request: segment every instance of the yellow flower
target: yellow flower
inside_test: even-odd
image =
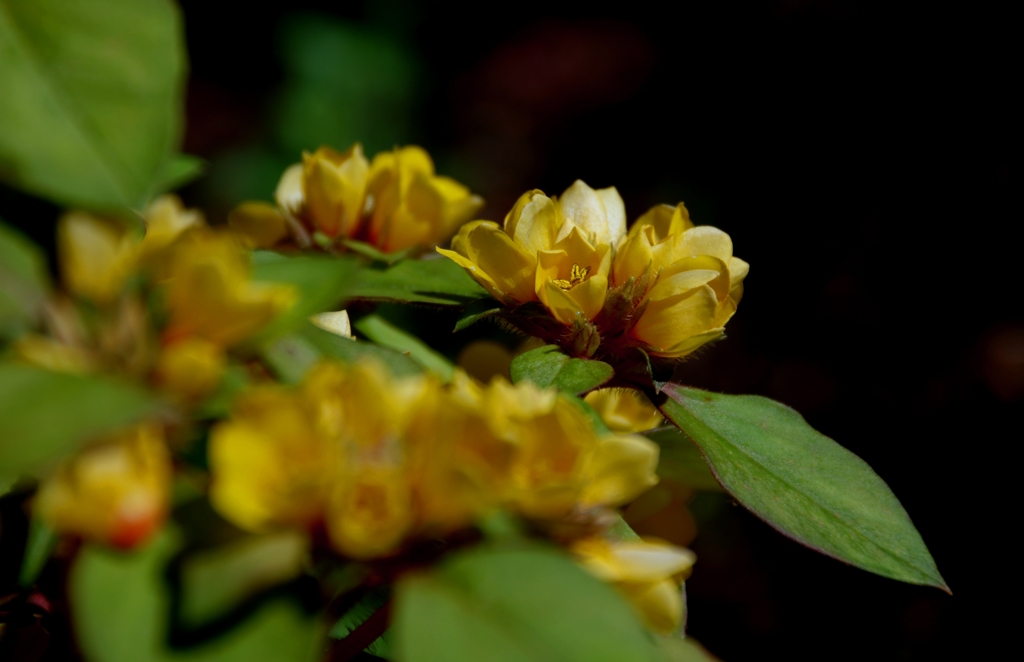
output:
[[[312,154],[303,153],[302,176],[303,212],[315,229],[332,238],[340,236],[353,237],[360,229],[369,166],[360,144],[356,143],[344,153],[339,153],[329,147],[322,146]],[[284,201],[286,210],[294,207],[295,192],[287,185],[295,177],[286,172],[278,191],[279,200]]]
[[[301,392],[276,386],[261,386],[239,397],[234,406],[231,418],[215,426],[210,434],[209,461],[213,478],[210,493],[211,502],[223,516],[244,529],[259,532],[281,527],[308,528],[320,520],[330,494],[332,482],[339,469],[340,456],[337,448],[321,432],[317,424],[316,405]]]
[[[365,559],[390,555],[397,550],[413,525],[413,502],[409,477],[404,467],[366,465],[352,471],[340,481],[330,504],[327,521],[329,535],[336,549],[351,558]]]
[[[57,244],[63,280],[70,292],[101,305],[109,304],[118,298],[136,263],[136,248],[140,240],[115,221],[101,218],[84,212],[72,211],[61,217],[57,230]]]
[[[614,188],[595,190],[578,180],[558,198],[551,198],[536,190],[525,193],[505,218],[503,228],[490,221],[475,221],[463,226],[453,241],[451,250],[437,249],[461,266],[496,298],[511,307],[532,301],[540,300],[560,323],[570,325],[578,319],[591,320],[601,311],[606,297],[612,248],[625,233],[625,213],[621,198]]]
[[[386,252],[400,251],[417,245],[430,246],[446,240],[484,204],[482,198],[472,194],[468,188],[453,179],[435,174],[434,164],[425,150],[414,145],[375,155],[368,176],[366,207],[370,216],[368,241]]]
[[[585,400],[600,416],[612,431],[627,433],[642,432],[660,426],[664,418],[646,397],[634,390],[616,389],[601,389],[587,393]]]
[[[228,223],[232,230],[248,245],[253,248],[271,248],[285,239],[288,235],[288,225],[286,220],[274,206],[264,202],[245,202],[230,212],[228,216]]]
[[[640,317],[630,331],[630,336],[652,355],[675,358],[687,355],[705,343],[721,336],[725,324],[734,313],[742,293],[742,282],[749,270],[747,263],[733,256],[732,240],[725,232],[709,226],[693,226],[684,205],[674,208],[664,205],[653,208],[638,220],[616,252],[612,268],[612,285],[618,287],[626,287],[632,278],[638,291]]]
[[[588,538],[576,542],[572,548],[579,558],[583,567],[599,578],[616,586],[634,606],[649,629],[660,634],[668,635],[675,631],[681,623],[683,606],[679,583],[689,574],[696,557],[691,551],[654,540],[612,542],[599,538]]]
[[[165,300],[170,319],[164,333],[165,343],[170,344],[187,337],[197,336],[223,347],[233,345],[249,336],[290,305],[293,297],[293,290],[288,286],[256,284],[250,280],[250,265],[247,253],[234,237],[228,234],[207,231],[191,233],[176,244],[170,261],[165,289]]]
[[[98,444],[85,449],[46,480],[41,487],[35,501],[36,512],[56,530],[122,548],[130,548],[144,541],[161,526],[167,515],[171,477],[170,457],[164,444],[161,428],[151,425],[140,425],[103,440]]]
[[[176,396],[186,401],[196,400],[213,392],[219,384],[226,365],[226,359],[223,347],[199,337],[194,336],[183,339],[164,348],[159,355],[155,369],[155,379],[160,386]]]
[[[143,215],[147,230],[138,249],[143,258],[150,257],[168,247],[189,230],[205,226],[204,216],[199,210],[185,208],[179,198],[173,195],[163,195],[152,202]]]

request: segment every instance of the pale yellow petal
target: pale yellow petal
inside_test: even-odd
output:
[[[594,450],[584,471],[585,486],[581,495],[581,505],[585,508],[597,506],[618,506],[631,500],[659,481],[655,472],[658,462],[659,446],[647,438],[633,435],[615,435],[601,439]]]
[[[717,296],[712,288],[705,284],[684,293],[658,300],[652,300],[631,332],[632,337],[652,347],[655,354],[661,355],[662,351],[666,351],[693,336],[704,333],[713,328],[714,319],[718,306]]]
[[[624,203],[615,186],[596,190],[597,195],[602,199],[607,215],[607,239],[598,241],[600,243],[616,244],[626,233],[626,225],[627,221]]]
[[[736,287],[745,279],[749,272],[749,264],[742,260],[736,257],[732,257],[728,263],[728,267],[730,278],[731,289]]]
[[[503,301],[523,303],[537,299],[534,288],[536,257],[528,253],[509,238],[495,223],[486,221],[474,221],[463,226],[452,242],[452,250],[465,258],[468,264],[459,262],[473,276],[486,287],[485,280],[476,276],[477,272],[482,272],[492,284],[496,297]],[[448,252],[441,252],[449,257]]]
[[[658,582],[622,586],[621,589],[640,614],[645,624],[650,630],[663,635],[671,635],[681,624],[683,607],[680,587],[669,579]]]
[[[325,312],[314,315],[310,319],[311,322],[318,327],[341,337],[350,339],[354,339],[351,328],[351,322],[346,309],[334,312]]]
[[[641,582],[651,582],[666,579],[678,574],[687,572],[695,563],[696,555],[690,550],[665,543],[648,540],[639,541],[624,541],[612,543],[610,553],[618,573],[616,579],[620,581]]]
[[[286,169],[280,179],[275,191],[275,200],[280,209],[295,216],[300,213],[305,203],[305,197],[303,191],[303,163],[296,163]]]
[[[733,246],[732,241],[728,234],[716,228],[709,226],[696,226],[683,233],[683,237],[680,247],[681,253],[680,257],[693,257],[703,255],[709,255],[718,258],[728,264],[732,257]]]
[[[612,281],[615,286],[620,286],[624,284],[631,278],[641,278],[651,268],[653,261],[650,243],[645,233],[631,233],[616,251],[612,269]]]
[[[524,248],[527,252],[536,253],[543,250],[551,250],[556,242],[557,235],[562,222],[561,214],[555,202],[538,190],[534,190],[523,194],[506,217],[504,224],[505,232]]]
[[[602,198],[596,191],[580,180],[576,180],[558,199],[558,205],[566,222],[559,232],[558,238],[561,239],[567,235],[574,226],[580,229],[592,243],[611,244],[608,213]]]

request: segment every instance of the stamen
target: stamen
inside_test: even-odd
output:
[[[577,264],[572,264],[570,275],[570,280],[560,279],[553,279],[554,284],[563,290],[568,291],[586,280],[591,270],[591,267],[581,267]]]

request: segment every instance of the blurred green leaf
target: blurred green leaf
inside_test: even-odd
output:
[[[660,451],[657,473],[660,477],[676,481],[697,490],[722,492],[722,488],[712,473],[698,446],[677,427],[663,427],[643,433],[647,437],[659,445]]]
[[[405,259],[411,254],[419,248],[415,247],[390,253],[385,253],[381,251],[376,247],[368,243],[350,239],[344,239],[340,242],[350,250],[363,256],[390,266]]]
[[[307,322],[294,332],[265,344],[262,350],[263,357],[278,376],[285,382],[298,383],[317,362],[324,358],[334,359],[346,363],[353,363],[362,360],[375,360],[385,365],[397,377],[423,372],[420,365],[404,354],[368,342],[341,337],[317,327]]]
[[[484,318],[497,314],[503,310],[503,306],[497,301],[490,298],[474,301],[464,308],[455,326],[454,333],[465,329]]]
[[[266,535],[248,536],[217,547],[190,551],[182,560],[180,568],[181,599],[179,615],[182,624],[188,627],[197,627],[227,613],[244,601],[264,591],[301,575],[308,545],[305,535],[295,532],[283,532]]]
[[[351,259],[309,255],[287,256],[269,251],[253,251],[253,281],[291,285],[296,289],[297,298],[291,307],[260,332],[256,342],[281,335],[303,325],[310,316],[324,311],[337,309],[345,299],[356,273],[355,263]]]
[[[329,636],[335,639],[344,639],[378,610],[388,602],[391,596],[390,585],[382,585],[370,590],[338,620],[330,630]],[[390,657],[390,648],[391,636],[390,631],[386,631],[366,648],[366,652],[379,657],[386,658]]]
[[[451,380],[455,367],[449,360],[417,338],[394,325],[378,315],[370,315],[359,320],[355,324],[355,329],[377,344],[407,355],[415,362],[447,383]]]
[[[196,179],[204,173],[208,165],[206,161],[198,157],[185,154],[176,154],[166,161],[158,176],[156,187],[156,193],[175,190]]]
[[[424,304],[440,306],[461,307],[480,299],[488,298],[489,294],[481,287],[460,267],[449,259],[421,259],[403,261],[387,269],[366,268],[359,271],[349,295],[352,299]]]
[[[4,97],[0,107],[0,177],[11,184],[66,205],[108,209],[141,208],[157,185],[180,139],[182,120],[182,94],[186,65],[180,15],[175,5],[164,0],[95,0],[71,3],[64,0],[0,0],[0,87]]]
[[[29,240],[12,228],[0,222],[0,339],[16,337],[33,326],[40,314],[43,304],[50,288],[44,253]]]
[[[58,539],[58,534],[39,517],[33,516],[30,522],[23,561],[19,576],[19,584],[23,587],[29,587],[33,585],[47,562]]]
[[[390,148],[407,140],[412,117],[412,103],[419,79],[415,56],[404,43],[361,25],[351,24],[324,15],[298,15],[284,22],[280,42],[286,79],[277,107],[276,130],[278,141],[287,153],[294,154],[326,144],[343,150],[356,141],[362,141],[369,153]]]
[[[658,637],[659,647],[665,655],[668,662],[718,662],[717,658],[712,655],[702,646],[691,637],[682,638],[674,637]]]
[[[83,653],[90,662],[250,662],[254,660],[273,660],[277,662],[311,662],[318,658],[319,628],[294,602],[281,599],[269,601],[235,627],[212,641],[183,650],[173,650],[167,647],[167,618],[170,600],[162,574],[168,561],[180,547],[180,533],[170,526],[158,538],[136,553],[124,554],[91,545],[84,547],[72,568],[68,587],[73,620]]]
[[[111,431],[158,411],[159,404],[151,395],[135,386],[103,377],[65,374],[13,363],[1,363],[0,371],[0,475],[10,478],[37,469],[75,451],[78,446],[92,437]]]
[[[548,345],[517,355],[511,363],[510,372],[513,382],[528,380],[541,387],[553,387],[565,392],[575,394],[582,394],[599,387],[608,382],[614,375],[614,369],[609,364],[596,360],[572,358],[562,352],[558,346]]]
[[[802,416],[786,406],[760,396],[727,396],[669,383],[662,391],[667,397],[660,406],[662,412],[701,448],[719,482],[740,503],[785,535],[823,553],[860,568],[898,580],[948,589],[919,533],[892,491],[863,460],[807,425]]]
[[[650,662],[663,659],[634,612],[614,588],[581,570],[565,552],[540,546],[492,547],[483,546],[456,554],[429,572],[405,575],[398,583],[393,629],[395,658],[408,662],[575,662]]]

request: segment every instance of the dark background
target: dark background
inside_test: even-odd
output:
[[[1024,316],[1018,271],[1020,172],[1012,89],[1020,87],[1020,71],[1013,63],[1010,11],[963,4],[806,0],[577,6],[551,1],[457,7],[449,2],[292,2],[270,4],[182,1],[192,65],[185,150],[210,160],[208,176],[182,191],[187,202],[203,206],[214,223],[246,197],[269,199],[282,168],[323,141],[342,149],[361,138],[371,153],[397,144],[420,143],[435,156],[440,171],[458,178],[489,201],[481,217],[500,221],[519,193],[535,186],[555,195],[579,177],[595,187],[617,186],[632,220],[653,203],[685,201],[697,223],[717,225],[733,237],[737,254],[752,264],[743,301],[727,338],[685,366],[688,383],[725,392],[764,394],[797,408],[816,427],[865,459],[889,483],[916,523],[955,595],[885,580],[806,551],[735,506],[695,503],[701,531],[693,546],[700,560],[689,583],[690,633],[723,659],[874,660],[980,659],[1008,633],[1011,610],[999,602],[1018,582],[1007,513],[1024,389]],[[44,203],[0,188],[0,215],[12,222],[57,212]],[[52,248],[52,225],[32,232]]]

